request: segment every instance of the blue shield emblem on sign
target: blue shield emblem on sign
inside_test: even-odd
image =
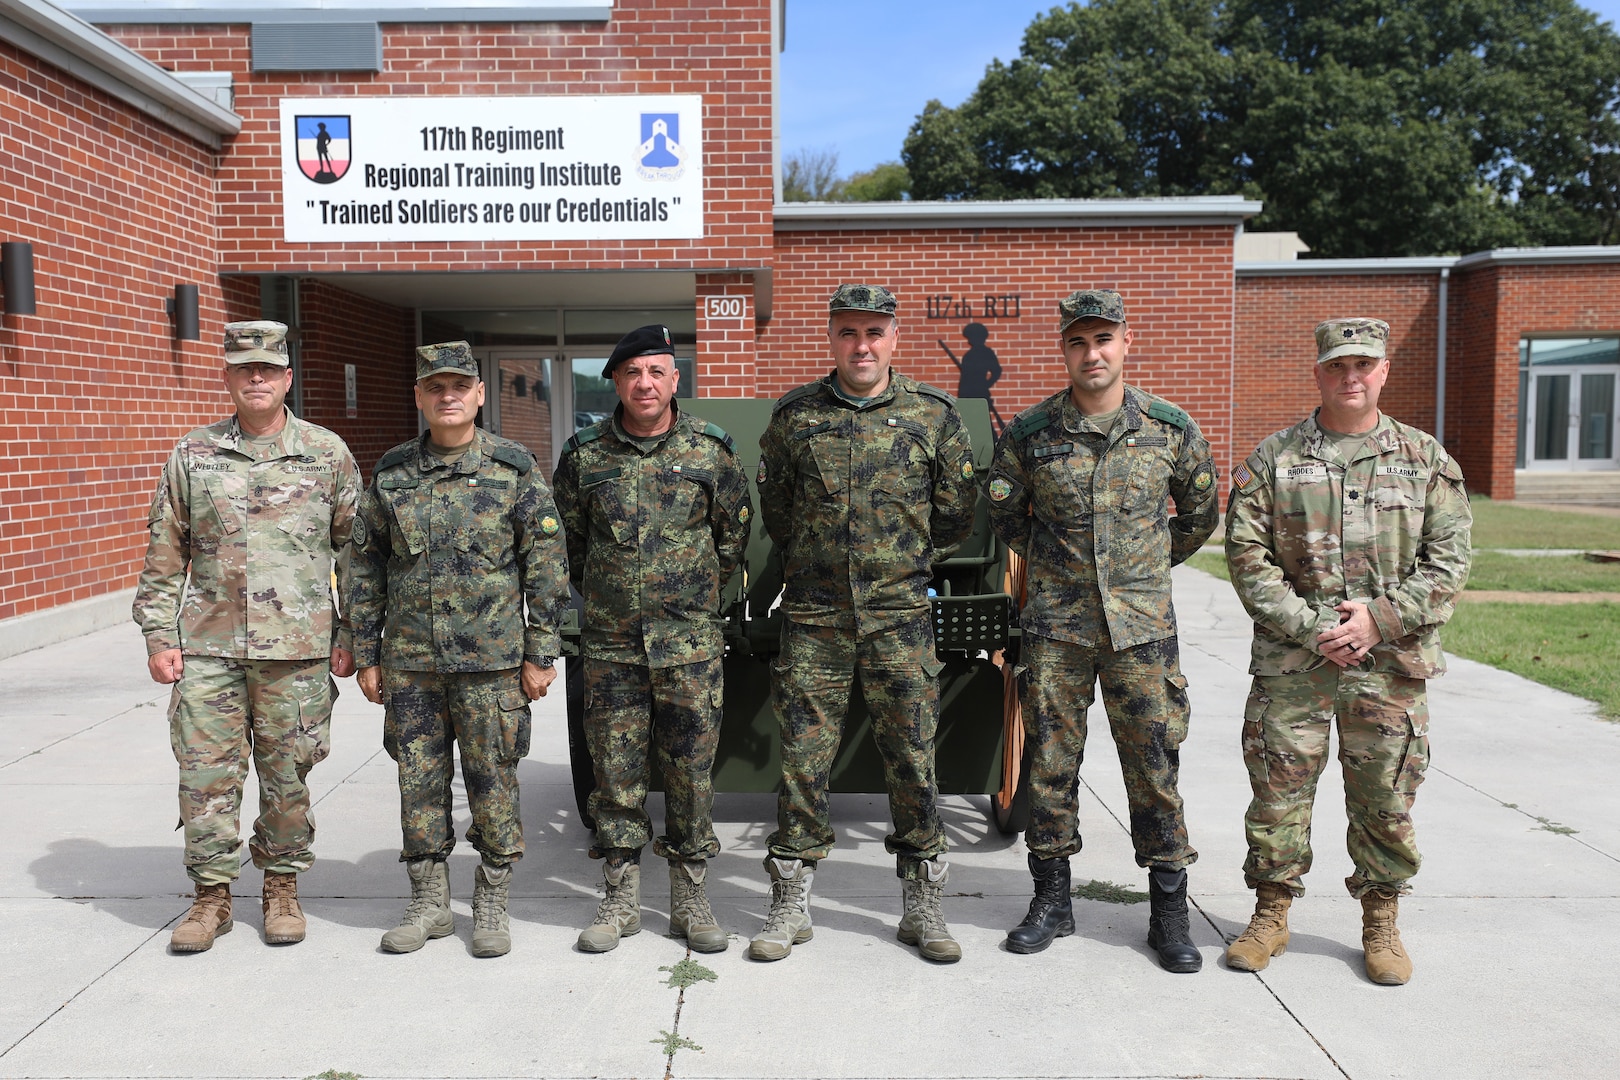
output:
[[[352,154],[350,119],[348,115],[333,116],[295,116],[297,160],[301,171],[309,180],[322,184],[334,183],[345,175],[350,165]]]
[[[688,154],[680,139],[680,115],[676,113],[641,113],[640,118],[640,132],[641,138],[636,157],[638,175],[647,180],[675,180],[683,173]]]

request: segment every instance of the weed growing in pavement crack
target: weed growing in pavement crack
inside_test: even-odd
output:
[[[670,1032],[661,1029],[659,1038],[648,1040],[655,1044],[661,1044],[667,1057],[672,1057],[679,1049],[688,1049],[701,1052],[703,1048],[690,1040]]]
[[[672,966],[661,966],[658,970],[670,973],[666,985],[673,988],[684,989],[702,981],[717,981],[717,973],[703,965],[690,959],[684,959]]]
[[[1099,880],[1094,880],[1072,888],[1071,895],[1078,898],[1116,904],[1134,904],[1148,900],[1148,893],[1134,890],[1126,886]]]

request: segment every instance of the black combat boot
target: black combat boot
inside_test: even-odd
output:
[[[1171,972],[1192,973],[1201,970],[1202,957],[1191,941],[1189,919],[1186,897],[1187,875],[1185,869],[1173,870],[1153,866],[1149,879],[1150,919],[1148,943],[1158,954],[1161,966]]]
[[[1026,954],[1045,950],[1054,938],[1072,934],[1075,929],[1070,888],[1071,880],[1069,858],[1040,859],[1032,853],[1028,857],[1028,864],[1034,880],[1034,896],[1027,914],[1020,924],[1008,933],[1006,943],[1007,951]]]

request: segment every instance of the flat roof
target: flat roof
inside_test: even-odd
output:
[[[204,24],[363,22],[394,23],[524,22],[605,21],[610,18],[614,0],[574,0],[562,3],[511,3],[504,0],[425,0],[414,4],[397,0],[249,0],[233,3],[228,0],[61,0],[60,5],[88,22],[99,24]]]
[[[213,148],[221,147],[224,137],[236,134],[243,124],[239,116],[80,19],[43,0],[0,0],[0,38],[161,122]]]
[[[1592,245],[1494,249],[1458,256],[1331,259],[1304,259],[1280,261],[1237,263],[1234,269],[1238,277],[1363,275],[1417,273],[1436,273],[1444,269],[1468,269],[1489,264],[1528,265],[1582,264],[1620,262],[1620,245]]]
[[[1262,210],[1263,203],[1234,196],[1133,199],[966,201],[912,201],[848,203],[802,202],[778,202],[773,209],[775,232],[942,228],[1093,227],[1112,225],[1239,225]]]

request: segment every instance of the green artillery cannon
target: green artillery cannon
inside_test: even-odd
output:
[[[950,558],[934,566],[932,607],[941,672],[941,713],[937,736],[937,780],[941,794],[988,794],[992,821],[1004,833],[1021,832],[1028,824],[1027,771],[1013,670],[1018,651],[1017,600],[1022,590],[1021,560],[998,540],[990,528],[986,500],[980,492],[971,538]],[[757,519],[742,569],[726,587],[724,714],[713,780],[716,792],[764,792],[777,790],[780,780],[779,733],[769,694],[769,666],[779,647],[782,617],[775,605],[783,586],[782,559]],[[858,684],[830,780],[833,792],[883,793],[885,779]],[[585,800],[594,787],[594,774],[583,729],[584,697],[577,621],[563,628],[568,732],[574,789],[582,821],[589,821]],[[731,433],[748,477],[754,477],[759,459],[758,441],[770,417],[773,399],[715,399],[683,401],[682,406]],[[984,399],[963,399],[958,406],[972,438],[976,470],[987,476],[993,445],[988,405]],[[661,783],[654,768],[652,785]]]

